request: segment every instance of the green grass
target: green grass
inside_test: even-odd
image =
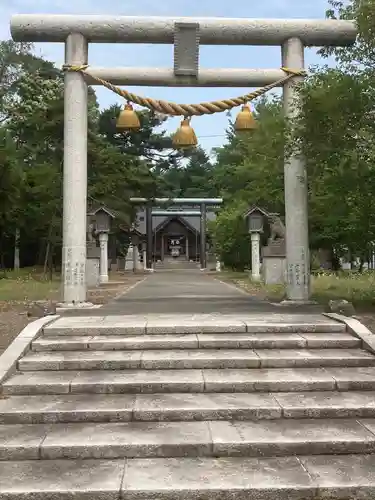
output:
[[[0,273],[0,301],[7,302],[16,301],[24,302],[36,300],[53,299],[58,297],[60,284],[60,276],[56,274],[50,282],[49,275],[44,276],[42,270],[35,268],[24,268],[17,271],[8,271]]]
[[[60,299],[61,283],[61,275],[58,273],[54,273],[50,281],[50,273],[44,274],[42,268],[32,267],[27,268],[23,268],[18,271],[8,270],[4,271],[0,271],[0,302],[4,303],[19,302],[27,302],[41,300],[56,300]],[[109,275],[110,280],[119,281],[127,281],[123,273],[114,272],[110,272]],[[128,275],[132,278],[134,277],[133,272]]]
[[[351,302],[356,306],[375,307],[375,273],[371,271],[367,271],[362,273],[352,272],[344,272],[336,274],[332,273],[322,273],[312,278],[312,298],[321,303],[326,303],[330,300],[341,299],[345,299]]]
[[[338,274],[330,273],[320,273],[312,277],[312,299],[322,304],[327,304],[330,299],[345,299],[353,303],[356,307],[369,309],[375,307],[375,272],[368,271],[363,273],[349,272],[343,272]],[[54,299],[59,297],[60,281],[60,275],[55,274],[50,282],[49,275],[44,276],[42,270],[37,268],[24,268],[17,271],[7,271],[0,275],[0,301],[17,301],[24,302],[36,300]],[[281,285],[267,285],[252,282],[247,272],[240,272],[224,271],[216,275],[221,279],[232,282],[245,289],[251,294],[273,301],[281,301],[285,296],[285,287]]]
[[[329,300],[345,299],[353,303],[356,307],[369,309],[375,307],[375,272],[369,271],[361,273],[354,272],[326,273],[320,273],[311,277],[312,287],[312,299],[322,304],[327,304]],[[276,301],[282,300],[285,296],[285,285],[268,285],[252,282],[247,272],[239,272],[225,271],[219,275],[223,279],[231,281],[240,286],[248,291],[266,299]]]
[[[284,298],[285,294],[285,287],[282,285],[266,285],[260,282],[253,282],[249,276],[249,272],[224,271],[220,273],[217,273],[217,277],[222,280],[231,282],[244,289],[251,294],[263,299],[275,301],[280,301]]]

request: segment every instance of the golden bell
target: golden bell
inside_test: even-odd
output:
[[[138,115],[134,110],[132,105],[128,102],[120,113],[117,119],[116,124],[116,129],[120,131],[140,130],[140,126],[140,121]]]
[[[172,142],[175,148],[186,148],[194,146],[198,144],[197,138],[193,128],[190,125],[190,118],[186,118],[181,121],[180,127],[177,130],[173,137]]]
[[[244,105],[241,110],[238,114],[235,122],[234,127],[236,131],[249,131],[253,130],[257,128],[257,124],[255,119],[254,118],[249,105]]]

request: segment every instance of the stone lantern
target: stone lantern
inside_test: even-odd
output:
[[[261,277],[260,272],[260,236],[264,229],[264,218],[268,216],[268,212],[256,206],[251,207],[244,216],[246,220],[247,224],[247,229],[251,236],[251,251],[252,263],[251,267],[252,273],[252,279],[255,281],[260,281]]]
[[[141,246],[142,255],[143,265],[143,269],[146,270],[147,268],[147,246],[146,241],[142,241]]]
[[[99,282],[102,284],[107,283],[109,279],[108,274],[108,242],[109,234],[111,227],[111,223],[115,216],[108,210],[102,206],[93,211],[90,215],[92,215],[94,220],[95,232],[98,236],[100,245],[100,252],[99,275]]]
[[[263,231],[264,221],[263,214],[259,211],[255,211],[250,213],[247,219],[248,223],[248,231],[252,234],[261,234]]]
[[[138,233],[134,232],[131,235],[131,244],[133,248],[133,271],[136,271],[141,269],[140,257],[139,250],[140,237],[139,237]]]
[[[126,259],[125,270],[134,272],[142,268],[140,260],[139,248],[140,238],[139,234],[136,230],[134,224],[130,227],[129,237],[130,235],[130,242],[127,250]]]
[[[98,234],[103,233],[108,234],[110,230],[112,217],[110,215],[105,209],[101,208],[96,212],[95,217],[95,223],[96,231]]]

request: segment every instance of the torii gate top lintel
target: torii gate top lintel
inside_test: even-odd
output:
[[[357,34],[357,29],[354,21],[348,20],[306,19],[260,19],[238,18],[154,17],[87,15],[22,14],[12,15],[11,22],[11,33],[14,40],[22,42],[65,42],[68,35],[72,33],[81,33],[89,42],[98,43],[148,43],[163,44],[174,43],[175,23],[199,23],[200,44],[229,45],[281,45],[287,39],[298,37],[307,46],[320,46],[324,45],[339,46],[347,45],[354,42]]]

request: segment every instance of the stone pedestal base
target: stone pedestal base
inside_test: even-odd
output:
[[[263,262],[262,271],[265,284],[284,284],[286,281],[286,258],[278,257],[264,257]]]
[[[285,240],[277,240],[269,242],[269,246],[264,247],[262,253],[263,257],[262,270],[263,279],[266,284],[284,284],[286,281],[286,257]]]
[[[143,266],[141,262],[140,261],[140,255],[139,250],[137,246],[134,246],[133,253],[133,269],[134,271],[138,271],[143,269]]]
[[[100,281],[99,277],[100,273],[99,269],[100,267],[100,259],[98,258],[88,258],[86,261],[86,286],[89,287],[95,287],[99,286]]]
[[[134,249],[133,245],[129,245],[126,256],[125,269],[125,271],[133,271],[134,263],[134,259],[133,252],[134,254]]]
[[[142,250],[143,264],[143,268],[146,272],[147,268],[147,254],[146,250]]]
[[[97,247],[96,245],[96,241],[89,241],[91,242],[87,242],[86,249],[86,255],[87,259],[100,259],[100,247]]]

